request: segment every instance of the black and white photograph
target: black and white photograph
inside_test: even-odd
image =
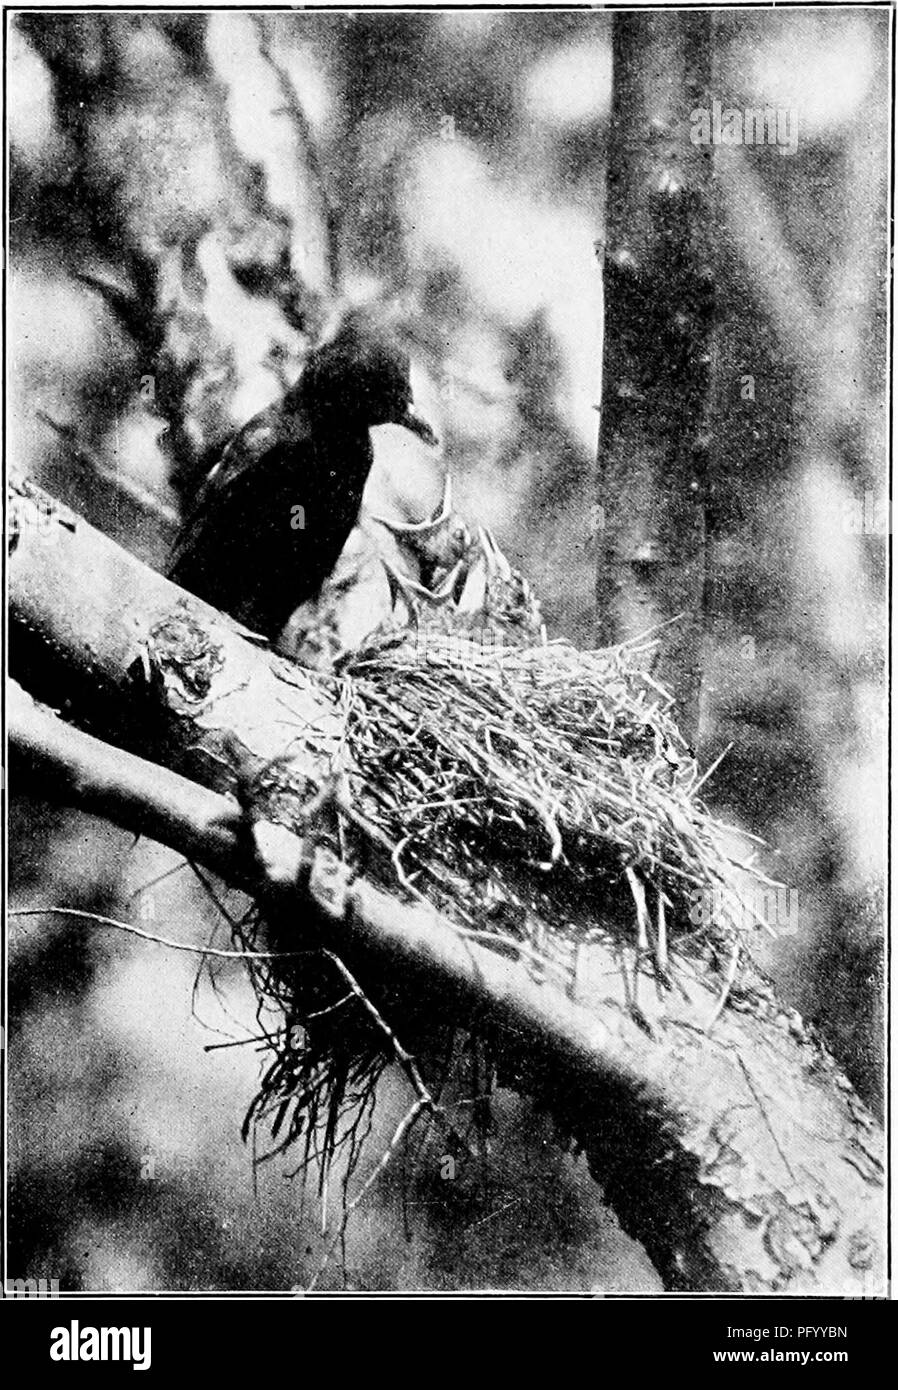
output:
[[[52,1330],[29,1350],[35,1365],[116,1359],[151,1367],[150,1325],[165,1303],[206,1304],[219,1322],[273,1300],[597,1298],[726,1307],[695,1361],[853,1362],[847,1316],[890,1298],[889,835],[894,8],[890,5],[5,8],[4,637],[3,1297],[9,1334],[40,1299]],[[631,1335],[650,1343],[653,1311],[637,1311]]]

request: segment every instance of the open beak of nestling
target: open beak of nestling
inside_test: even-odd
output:
[[[415,434],[426,444],[431,447],[436,446],[439,442],[437,435],[427,421],[418,412],[410,401],[395,422]]]

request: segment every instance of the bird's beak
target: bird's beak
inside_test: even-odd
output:
[[[395,422],[418,436],[427,445],[433,447],[439,443],[438,437],[430,425],[422,416],[418,414],[413,404],[409,403],[401,415]]]

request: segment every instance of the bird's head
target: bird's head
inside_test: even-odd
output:
[[[390,331],[372,323],[367,316],[353,314],[346,316],[334,338],[310,354],[300,384],[305,403],[316,410],[340,417],[355,428],[393,423],[409,429],[430,446],[439,442],[432,428],[415,410],[411,388],[409,356]]]

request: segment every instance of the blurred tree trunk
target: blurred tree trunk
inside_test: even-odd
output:
[[[604,262],[605,317],[602,409],[598,469],[598,518],[605,538],[599,557],[598,596],[601,641],[624,640],[682,614],[665,635],[659,674],[678,700],[685,732],[694,739],[698,723],[704,577],[704,483],[712,357],[710,341],[714,303],[713,273],[707,246],[712,215],[710,193],[711,147],[690,143],[690,110],[707,102],[711,55],[709,15],[617,13],[613,22],[613,87]]]

